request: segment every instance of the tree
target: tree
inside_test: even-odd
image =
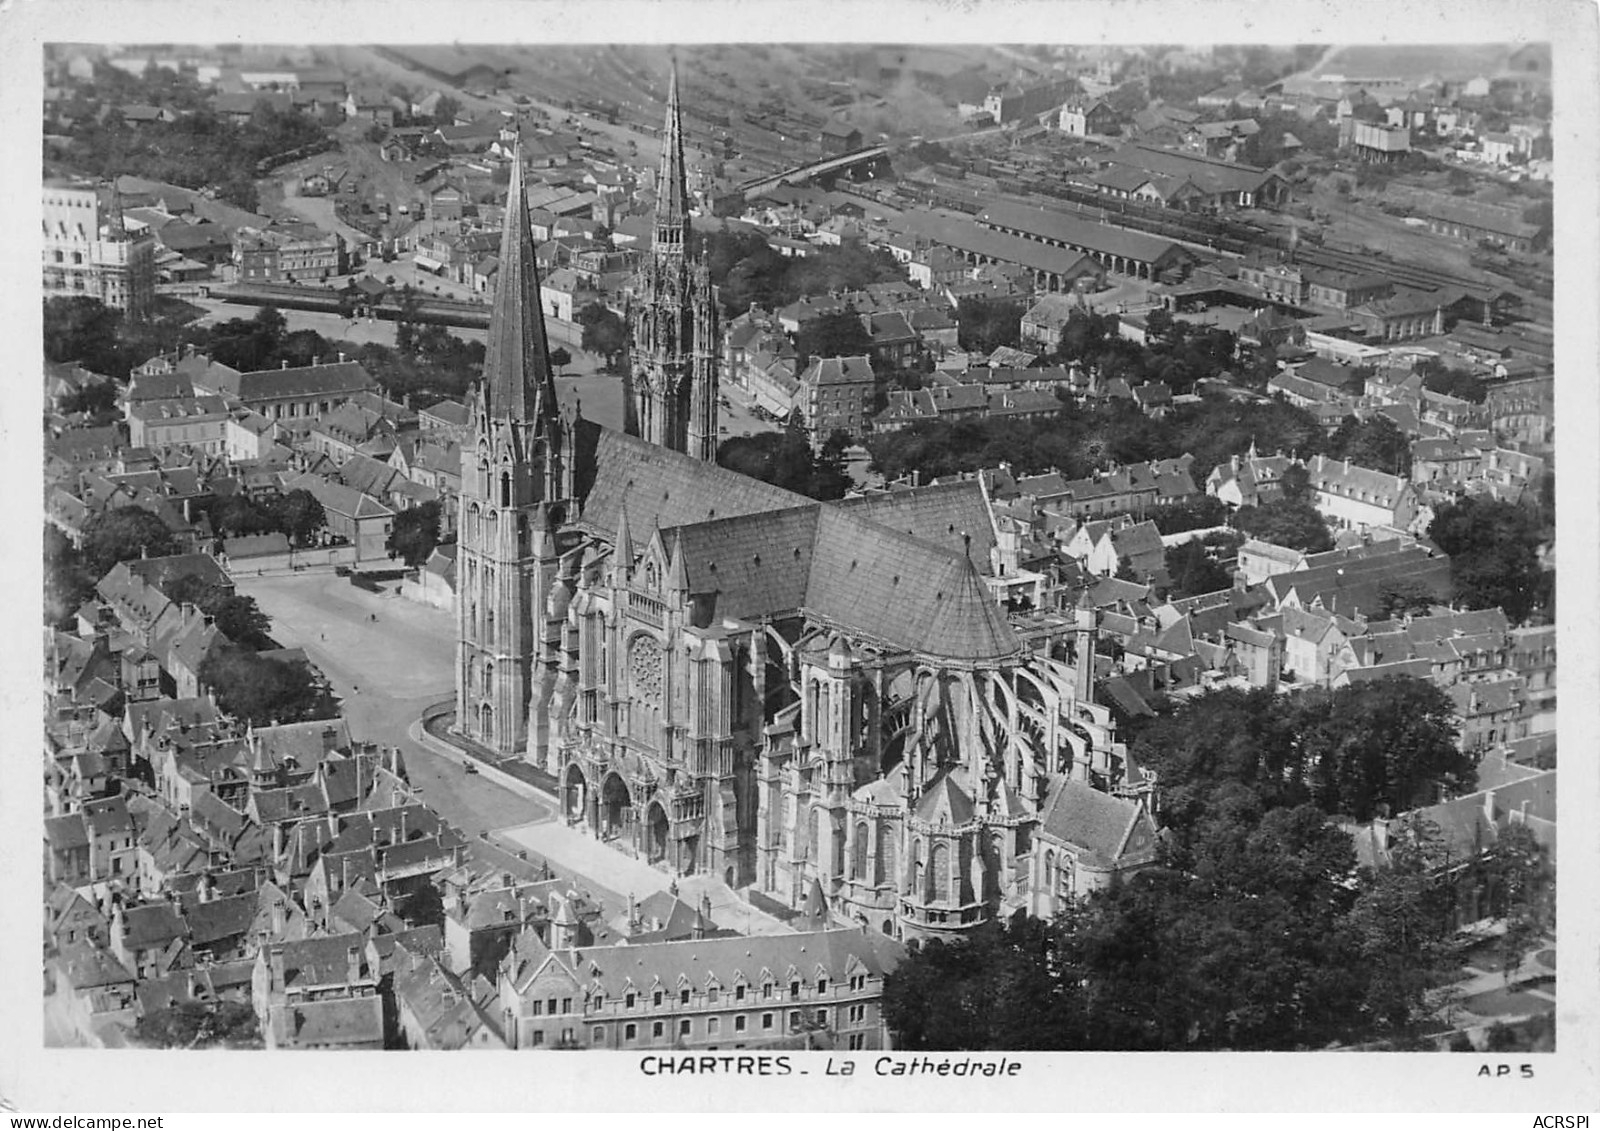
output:
[[[116,411],[118,389],[116,385],[108,381],[87,385],[67,395],[61,400],[59,408],[63,414],[70,415],[81,413],[87,414],[97,422],[112,423],[121,417]]]
[[[1449,888],[1437,881],[1437,870],[1444,861],[1438,828],[1424,821],[1391,828],[1388,866],[1365,873],[1362,892],[1348,916],[1346,927],[1366,981],[1363,1008],[1376,1034],[1402,1033],[1424,1014],[1427,993],[1453,970],[1455,957],[1450,928]]]
[[[1294,503],[1310,503],[1312,499],[1309,471],[1303,464],[1295,463],[1286,467],[1281,478],[1281,495],[1284,500]]]
[[[801,356],[807,358],[828,358],[868,355],[872,345],[871,337],[858,314],[853,309],[845,310],[821,315],[805,323],[796,336],[796,349]]]
[[[1282,715],[1297,737],[1294,763],[1288,767],[1290,791],[1305,789],[1311,801],[1327,812],[1366,821],[1383,808],[1401,812],[1430,799],[1441,784],[1453,791],[1468,792],[1476,780],[1475,762],[1457,747],[1458,728],[1453,701],[1431,681],[1407,677],[1390,677],[1330,691],[1310,691],[1293,699]]]
[[[58,296],[43,300],[43,346],[46,359],[55,362],[76,361],[92,371],[125,379],[131,367],[120,348],[119,333],[123,319],[122,312],[107,306],[98,299],[81,296]]]
[[[1209,556],[1202,541],[1197,538],[1166,549],[1165,563],[1168,574],[1172,580],[1172,588],[1169,597],[1175,599],[1229,589],[1232,585],[1232,577],[1223,567]]]
[[[1379,603],[1373,614],[1373,619],[1381,621],[1395,619],[1412,614],[1426,614],[1436,602],[1436,595],[1428,585],[1413,578],[1405,578],[1384,583],[1379,590]]]
[[[228,592],[225,588],[206,582],[194,575],[186,575],[169,584],[165,590],[166,596],[177,604],[192,604],[212,618],[216,628],[235,643],[254,649],[273,649],[277,646],[270,636],[271,622],[252,597]]]
[[[272,499],[266,505],[274,524],[274,528],[286,534],[293,544],[301,546],[309,544],[326,525],[326,516],[320,501],[305,488],[296,488]]]
[[[264,726],[337,717],[337,707],[325,685],[309,664],[269,658],[235,645],[216,649],[201,663],[200,680],[214,691],[219,705],[225,712],[252,725]]]
[[[277,528],[274,519],[267,509],[245,495],[239,494],[216,499],[210,506],[208,512],[214,530],[222,537],[246,536],[269,532]]]
[[[1199,529],[1224,525],[1228,516],[1228,507],[1213,495],[1199,495],[1187,501],[1151,508],[1144,513],[1144,517],[1154,522],[1160,534],[1169,535]]]
[[[90,519],[85,525],[80,555],[84,567],[94,579],[100,578],[118,562],[143,557],[160,557],[177,553],[179,549],[177,542],[160,518],[150,512],[137,507],[121,507],[104,511]]]
[[[770,432],[731,438],[720,445],[716,462],[721,466],[800,494],[806,494],[812,486],[816,471],[816,465],[808,436],[800,426],[792,424],[780,433]]]
[[[1530,509],[1503,501],[1470,497],[1439,507],[1429,528],[1429,536],[1451,559],[1451,577],[1455,598],[1469,608],[1502,608],[1513,621],[1523,621],[1537,608],[1548,605],[1552,582],[1540,566],[1537,549],[1541,536],[1537,516]]]
[[[272,368],[278,364],[287,326],[285,317],[273,306],[262,306],[251,319],[231,319],[212,328],[208,349],[213,360],[246,372]]]
[[[1496,836],[1479,865],[1479,870],[1491,895],[1491,912],[1504,921],[1504,931],[1499,939],[1498,949],[1507,987],[1526,957],[1528,950],[1555,926],[1555,871],[1544,848],[1525,824],[1509,824]]]
[[[813,470],[805,493],[814,498],[826,501],[841,499],[853,484],[845,465],[845,453],[851,442],[850,436],[839,430],[834,430],[825,441],[813,461]]]
[[[1334,542],[1326,523],[1318,511],[1307,503],[1276,499],[1260,505],[1241,507],[1234,515],[1234,525],[1254,538],[1310,553],[1322,552],[1333,548]]]
[[[1488,389],[1483,381],[1469,370],[1447,366],[1437,359],[1428,359],[1419,369],[1423,376],[1424,387],[1431,391],[1477,404],[1485,403]]]
[[[46,524],[43,534],[44,580],[44,615],[46,624],[58,624],[69,618],[94,595],[98,574],[92,576],[68,537],[56,527]]]
[[[1020,322],[1026,310],[1022,302],[1013,299],[969,297],[960,300],[957,307],[958,341],[962,349],[986,355],[1003,346],[1017,347],[1020,343]]]
[[[628,345],[628,327],[621,317],[599,302],[591,302],[577,312],[574,319],[583,327],[580,345],[583,350],[602,356],[607,371],[615,370]]]
[[[410,568],[424,564],[439,542],[441,507],[437,499],[397,512],[388,542],[389,553],[400,556]]]
[[[252,597],[234,594],[221,597],[205,609],[213,618],[215,627],[231,640],[254,648],[269,649],[277,646],[270,636],[271,622]]]
[[[1363,420],[1350,416],[1345,417],[1330,439],[1328,454],[1329,458],[1346,459],[1358,466],[1396,475],[1408,475],[1410,467],[1410,439],[1387,417],[1375,415]]]
[[[202,1048],[257,1049],[263,1047],[256,1014],[248,1004],[228,1001],[206,1002],[185,1000],[167,1007],[143,1012],[134,1027],[138,1044],[156,1048]]]
[[[433,124],[441,126],[449,126],[454,124],[455,120],[461,109],[460,101],[448,95],[442,95],[437,101],[433,115]]]
[[[571,364],[573,360],[571,353],[564,347],[559,346],[549,351],[548,358],[550,364],[558,375],[563,368]]]

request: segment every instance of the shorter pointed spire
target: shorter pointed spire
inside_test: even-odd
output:
[[[676,532],[674,539],[673,547],[668,570],[668,581],[672,588],[679,592],[687,592],[689,585],[683,552],[681,532]]]
[[[626,500],[623,501],[620,511],[613,553],[615,565],[625,577],[632,567],[634,560],[634,549],[627,514]]]

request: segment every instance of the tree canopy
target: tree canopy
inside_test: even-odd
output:
[[[718,292],[723,311],[731,317],[744,312],[753,304],[770,309],[791,303],[803,296],[860,290],[872,283],[905,281],[904,270],[888,252],[866,247],[860,240],[847,239],[835,246],[821,246],[803,258],[788,258],[775,251],[760,232],[730,228],[719,231],[695,234],[694,238]]]
[[[203,661],[199,674],[201,681],[213,689],[219,706],[227,713],[256,726],[316,720],[337,717],[338,708],[327,688],[308,663],[272,658],[238,645],[216,649]]]
[[[1232,578],[1229,572],[1208,554],[1203,540],[1196,538],[1165,550],[1165,565],[1172,583],[1169,598],[1176,599],[1232,588]]]
[[[440,540],[441,504],[435,500],[397,512],[388,542],[390,552],[399,556],[411,567],[419,566],[427,560]]]
[[[573,317],[582,326],[581,349],[601,356],[608,370],[615,369],[628,347],[628,328],[622,317],[600,302],[591,302],[579,310]]]
[[[1363,420],[1353,416],[1346,416],[1329,439],[1326,454],[1333,459],[1348,459],[1352,464],[1393,475],[1409,476],[1411,463],[1409,438],[1387,417],[1375,415]]]
[[[851,483],[844,466],[843,454],[850,440],[841,432],[832,433],[819,452],[814,452],[809,438],[802,428],[792,425],[781,432],[766,432],[732,438],[723,442],[717,452],[718,465],[818,500],[841,499]]]
[[[962,349],[986,355],[1003,346],[1017,348],[1020,344],[1020,322],[1027,309],[1020,300],[1005,298],[988,298],[971,296],[962,298],[957,305],[958,343]]]
[[[158,516],[141,508],[132,506],[108,509],[93,517],[85,524],[80,554],[85,569],[96,581],[120,561],[140,558],[165,556],[179,552],[179,547],[173,535]]]
[[[1334,540],[1325,520],[1311,504],[1280,498],[1258,505],[1240,507],[1232,519],[1236,528],[1260,540],[1310,553],[1323,552],[1334,548]]]
[[[1469,496],[1458,502],[1439,507],[1428,531],[1430,538],[1450,557],[1452,585],[1455,599],[1469,608],[1502,608],[1513,621],[1522,621],[1541,608],[1548,609],[1554,594],[1553,573],[1546,573],[1540,565],[1538,550],[1543,534],[1535,509],[1497,500]]]
[[[870,354],[872,343],[871,337],[860,317],[852,308],[820,315],[802,325],[796,337],[796,352],[806,359],[861,356]]]

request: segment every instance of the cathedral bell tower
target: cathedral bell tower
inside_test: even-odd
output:
[[[471,436],[463,445],[457,583],[458,629],[456,731],[501,754],[519,754],[528,747],[530,714],[541,692],[538,664],[548,593],[558,568],[555,534],[563,513],[563,463],[570,458],[569,437],[558,407],[548,350],[519,148],[513,160],[501,246],[499,279],[488,330],[483,378],[469,396]]]
[[[676,69],[670,79],[666,125],[663,133],[652,250],[638,277],[637,297],[631,315],[631,357],[626,389],[627,431],[655,444],[713,462],[718,441],[718,376],[720,328],[715,296],[705,266],[691,260],[689,206]]]

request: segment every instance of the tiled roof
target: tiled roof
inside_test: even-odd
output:
[[[1135,837],[1140,824],[1149,824],[1149,819],[1137,803],[1105,793],[1081,782],[1062,777],[1057,780],[1046,801],[1040,820],[1040,835],[1086,850],[1090,858],[1106,866],[1125,856],[1138,855],[1141,849],[1154,854],[1154,827],[1145,830],[1144,837]]]
[[[582,526],[609,538],[614,532],[625,499],[635,537],[657,525],[664,529],[719,518],[812,504],[807,498],[584,421],[579,430],[580,476],[586,462],[594,470],[583,508]]]
[[[282,1030],[280,1038],[285,1044],[318,1047],[360,1045],[381,1045],[384,1038],[382,1008],[382,997],[375,995],[298,1002],[273,1017]]]
[[[819,386],[842,384],[872,384],[874,377],[869,359],[865,356],[850,357],[816,358],[799,377],[802,383]]]
[[[240,373],[218,373],[215,382],[221,392],[247,402],[320,396],[377,388],[376,383],[358,362],[346,361],[303,367],[296,367]]]
[[[993,526],[981,487],[977,480],[966,480],[955,483],[897,489],[847,498],[836,504],[842,509],[885,527],[942,547],[949,551],[968,555],[981,572],[987,572],[995,539]]]
[[[1292,592],[1298,596],[1301,606],[1309,609],[1318,601],[1327,612],[1346,616],[1375,611],[1381,602],[1384,591],[1407,580],[1413,580],[1429,588],[1439,600],[1446,598],[1451,591],[1449,558],[1442,556],[1431,556],[1423,549],[1413,548],[1384,558],[1354,560],[1342,565],[1334,564],[1268,577],[1263,584],[1277,605]]]
[[[1020,645],[970,560],[935,548],[926,543],[893,533],[832,508],[822,508],[807,595],[807,610],[814,616],[871,638],[927,655],[968,662],[995,661],[1015,655]]]
[[[379,518],[393,514],[392,510],[377,500],[359,491],[308,473],[297,477],[286,484],[287,490],[305,489],[315,497],[326,509],[342,515],[358,518]]]
[[[1137,167],[1150,173],[1185,177],[1207,193],[1257,192],[1274,175],[1271,170],[1134,143],[1122,146],[1112,159],[1117,163]]]
[[[357,976],[362,978],[370,976],[365,954],[364,940],[359,933],[348,933],[282,943],[284,978],[284,987],[310,987],[348,983],[353,955],[355,960]]]
[[[82,813],[72,813],[44,819],[45,838],[53,849],[59,851],[87,847],[89,843],[88,829]]]
[[[108,951],[86,942],[68,945],[62,949],[59,963],[70,985],[78,991],[101,986],[135,983],[135,978],[114,955]]]
[[[1082,219],[1068,213],[1029,205],[1000,203],[991,205],[977,216],[978,223],[1030,233],[1037,236],[1059,241],[1063,244],[1143,262],[1157,262],[1181,249],[1172,241]]]
[[[973,219],[923,213],[906,213],[901,222],[914,234],[946,247],[1029,269],[1064,275],[1097,273],[1099,268],[1085,253],[994,230]],[[1105,233],[1111,229],[1085,230],[1080,234],[1097,242],[1114,242]],[[1167,243],[1163,251],[1178,246]]]
[[[165,946],[176,939],[184,937],[188,929],[183,916],[170,902],[163,901],[126,909],[123,913],[123,937],[125,945],[133,951]]]
[[[851,514],[606,430],[600,430],[595,449],[606,453],[584,508],[583,525],[610,538],[625,497],[631,529],[670,528],[680,525],[691,592],[717,593],[720,615],[742,615],[804,608],[811,615],[887,645],[947,658],[974,661],[1012,656],[1019,644],[969,561]]]
[[[877,979],[896,968],[905,953],[903,945],[878,933],[849,928],[813,932],[671,941],[579,949],[574,971],[581,984],[593,986],[608,997],[622,997],[630,985],[642,991],[655,984],[676,988],[681,975],[698,987],[714,977],[724,988],[734,986],[742,976],[747,983],[758,984],[765,970],[775,982],[786,979],[790,970],[807,981],[821,969],[831,981],[845,981],[855,969]],[[566,966],[567,960],[558,954],[555,960]]]
[[[919,820],[933,826],[959,827],[968,824],[976,814],[972,797],[955,781],[951,769],[940,773],[926,788],[918,800],[913,815]]]
[[[204,902],[196,901],[185,904],[184,917],[188,925],[191,945],[205,945],[239,936],[247,932],[252,924],[257,908],[257,894],[253,890],[239,894],[211,899]]]

